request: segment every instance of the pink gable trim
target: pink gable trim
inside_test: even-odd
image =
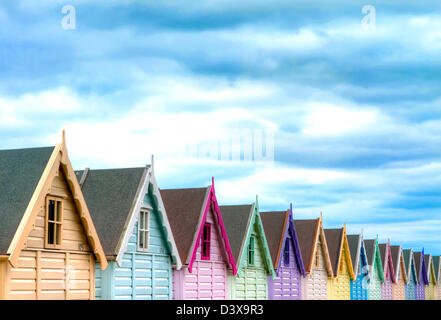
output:
[[[209,205],[211,205],[213,210],[217,217],[221,232],[221,237],[223,238],[229,262],[231,266],[233,271],[233,275],[236,275],[237,271],[232,252],[226,232],[220,211],[215,194],[214,183],[214,178],[212,178],[212,184],[210,188],[209,195],[204,209],[203,216],[199,225],[197,234],[196,241],[193,246],[193,249],[190,261],[188,267],[189,272],[192,273],[192,267],[193,263],[196,258],[196,254],[199,246],[203,227],[206,221],[209,208]]]
[[[385,262],[386,262],[384,267],[385,271],[385,279],[387,279],[390,277],[392,282],[395,283],[396,283],[395,272],[393,265],[393,261],[392,259],[390,247],[390,240],[388,240],[386,248],[386,257]],[[389,274],[389,270],[390,272],[392,274]]]

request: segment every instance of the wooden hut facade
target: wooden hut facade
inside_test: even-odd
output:
[[[256,202],[250,205],[240,205],[220,206],[222,217],[234,257],[237,269],[237,273],[233,275],[231,270],[228,271],[228,295],[229,299],[252,300],[268,300],[268,276],[274,278],[274,270],[264,230],[259,212],[258,202],[256,196]]]
[[[349,249],[351,256],[351,260],[354,272],[355,280],[353,279],[350,280],[351,292],[351,300],[368,300],[368,290],[369,272],[368,261],[364,244],[363,237],[360,233],[356,235],[347,235]]]
[[[107,267],[107,261],[87,206],[69,159],[63,132],[63,141],[54,147],[8,150],[0,150],[0,183],[4,188],[0,194],[0,218],[1,222],[0,243],[0,299],[24,299],[28,300],[39,299],[95,299],[95,263],[100,261],[102,270]]]
[[[393,287],[395,284],[396,279],[395,278],[395,272],[391,253],[389,240],[386,244],[379,244],[379,249],[382,262],[384,278],[384,283],[383,281],[381,290],[382,294],[382,300],[393,300]]]
[[[407,275],[403,256],[401,247],[399,244],[398,246],[394,245],[395,246],[390,246],[390,250],[393,262],[394,269],[395,273],[395,283],[393,286],[393,300],[406,300],[405,290],[405,286],[407,282]]]
[[[110,266],[102,272],[97,264],[96,270],[96,299],[127,300],[155,300],[172,299],[172,263],[179,270],[181,266],[181,262],[151,165],[145,167],[117,169],[77,171],[77,177],[93,218],[97,223],[97,230]]]
[[[343,228],[337,229],[324,229],[330,258],[333,271],[333,276],[328,279],[328,300],[351,300],[351,295],[350,288],[351,280],[354,281],[355,277],[346,234],[346,224]]]
[[[370,240],[364,240],[369,267],[369,273],[368,296],[368,300],[381,300],[382,297],[381,292],[381,286],[384,281],[384,273],[378,245],[378,239],[374,239]]]
[[[217,300],[228,298],[228,288],[227,273],[230,268],[234,276],[237,270],[231,248],[216,197],[213,180],[212,185],[205,188],[171,189],[161,189],[160,192],[183,266],[180,270],[173,269],[173,296],[174,300],[199,299]]]
[[[275,272],[275,278],[268,276],[268,281],[269,299],[274,300],[300,300],[302,297],[301,283],[302,278],[306,276],[300,249],[300,247],[292,215],[292,204],[288,211],[268,212],[261,212],[261,216]]]
[[[302,280],[302,299],[307,300],[328,300],[328,277],[333,277],[333,270],[332,268],[322,223],[322,216],[321,218],[310,220],[294,220],[294,223],[299,241],[302,257],[304,263],[306,276]]]

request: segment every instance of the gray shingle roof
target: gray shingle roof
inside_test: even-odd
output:
[[[245,237],[247,233],[248,222],[252,214],[253,205],[231,205],[227,206],[219,206],[222,215],[222,219],[224,224],[229,241],[231,249],[237,266],[240,262],[241,247]]]
[[[42,148],[35,148],[8,150],[0,150],[0,250],[0,254],[5,254],[19,225],[25,211],[47,164],[54,150],[54,147],[46,147]]]
[[[438,282],[439,277],[439,273],[440,265],[439,267],[440,261],[440,256],[433,256],[432,259],[434,267],[435,273],[435,277]]]
[[[339,269],[338,263],[340,258],[341,252],[340,248],[343,238],[343,228],[338,228],[340,229],[324,229],[329,254],[333,270],[334,276],[337,276]]]
[[[126,222],[136,199],[136,195],[146,169],[144,166],[137,168],[112,169],[98,170],[89,170],[87,177],[82,187],[82,191],[106,256],[113,256],[117,254],[116,250]],[[84,171],[76,171],[77,179],[79,182]]]
[[[366,252],[366,255],[368,259],[368,264],[373,267],[375,251],[375,246],[376,240],[370,239],[368,240],[364,240],[364,244]]]
[[[348,244],[352,263],[352,266],[355,274],[357,274],[356,263],[359,259],[360,250],[359,246],[361,243],[360,239],[362,235],[358,234],[355,234],[357,235],[347,235]]]
[[[277,261],[280,248],[281,242],[284,236],[284,227],[286,222],[287,224],[288,212],[286,211],[274,211],[270,212],[261,212],[260,215],[265,233],[265,238],[266,236],[268,246],[271,256],[272,261],[274,268],[277,268]]]
[[[188,255],[196,232],[199,226],[198,224],[202,209],[205,204],[205,199],[211,187],[205,187],[203,188],[173,189],[160,189],[160,192],[164,205],[176,243],[181,260],[184,265],[186,264]]]

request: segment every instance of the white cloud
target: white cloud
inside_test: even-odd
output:
[[[311,104],[309,113],[305,116],[304,123],[303,133],[309,135],[338,135],[345,134],[349,132],[355,132],[364,130],[377,121],[378,117],[378,111],[374,110],[364,110],[350,109],[329,104],[323,103],[316,103]]]

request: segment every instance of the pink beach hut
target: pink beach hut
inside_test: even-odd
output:
[[[381,294],[382,300],[393,300],[393,286],[396,281],[394,269],[393,261],[390,248],[390,240],[385,244],[379,244],[379,250],[383,268],[384,276],[384,282],[381,288]]]
[[[215,194],[214,179],[212,185],[204,188],[172,189],[164,189],[160,191],[181,260],[183,265],[181,270],[173,270],[173,300],[180,300],[192,299],[197,300],[201,299],[212,300],[227,299],[228,295],[227,280],[227,269],[231,269],[234,276],[237,272],[236,267]]]

